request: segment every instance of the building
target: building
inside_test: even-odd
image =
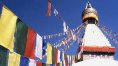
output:
[[[102,32],[97,25],[99,21],[98,20],[98,16],[97,12],[92,6],[89,2],[86,4],[86,8],[83,10],[82,15],[82,20],[84,24],[85,30],[82,43],[81,48],[81,49],[83,52],[82,56],[82,60],[84,60],[94,58],[103,58],[114,59],[113,56],[115,53],[115,48],[111,46],[110,42],[108,40],[104,34]]]
[[[97,25],[99,21],[98,20],[98,16],[97,11],[93,8],[89,2],[86,4],[86,8],[83,10],[82,14],[82,18],[85,29],[85,32],[84,32],[82,44],[81,43],[80,49],[82,52],[81,58],[82,57],[80,61],[82,62],[75,63],[71,66],[97,66],[95,65],[102,66],[100,65],[112,66],[110,65],[116,66],[118,65],[118,61],[115,61],[113,55],[114,57],[115,52],[115,48],[111,46],[110,42],[108,40],[104,34],[102,32]]]

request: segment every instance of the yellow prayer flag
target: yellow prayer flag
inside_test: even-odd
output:
[[[16,17],[7,7],[3,6],[2,11],[1,17],[0,20],[0,45],[1,45],[7,48],[12,51],[13,51],[14,43],[14,34],[16,26],[17,15]]]
[[[47,47],[46,51],[47,53],[47,57],[46,64],[52,64],[52,47],[50,43],[47,43]]]
[[[65,61],[64,54],[63,52],[62,55],[62,60]]]
[[[81,54],[78,54],[78,60],[82,59],[81,58]]]
[[[48,64],[46,64],[46,66],[51,66]]]
[[[59,62],[59,66],[62,66],[62,62]]]
[[[20,55],[16,53],[12,52],[9,52],[8,65],[9,66],[19,66],[20,64]]]

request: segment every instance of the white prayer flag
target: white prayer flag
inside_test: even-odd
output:
[[[54,10],[54,15],[57,16],[59,14],[57,10],[55,8]]]
[[[29,66],[36,66],[36,61],[32,59],[29,59]]]
[[[36,39],[35,52],[35,56],[38,58],[42,59],[42,41],[43,43],[42,37],[38,34],[36,35]]]
[[[67,32],[67,27],[65,22],[63,22],[63,31],[66,32]]]
[[[60,55],[60,51],[58,49],[58,57],[57,61],[58,63],[61,62]]]

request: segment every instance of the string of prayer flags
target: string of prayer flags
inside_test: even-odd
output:
[[[100,24],[98,24],[98,25],[103,32],[107,35],[108,35],[111,40],[115,42],[114,43],[118,44],[118,39],[117,41],[118,37],[118,33],[116,32],[112,32],[111,30]]]
[[[66,32],[61,32],[63,33],[58,33],[49,35],[45,35],[41,37],[44,39],[50,39],[58,37],[63,36],[67,34]],[[81,26],[81,25],[73,29],[71,29],[69,30],[73,32],[73,33],[79,30]],[[66,25],[67,30],[68,28],[68,26]],[[65,29],[62,30],[65,31]],[[64,22],[63,25],[64,27]],[[76,37],[75,36],[75,38],[76,38]]]
[[[35,36],[35,32],[31,30],[33,29],[28,28],[18,17],[17,19],[17,17],[14,13],[13,15],[13,11],[12,13],[6,6],[3,6],[2,10],[2,14],[0,20],[0,45],[8,49],[13,52],[13,51],[19,54],[29,58],[34,59],[34,55],[35,51],[34,52],[35,46],[34,48],[35,44],[34,45],[35,41],[34,41],[36,37]],[[14,39],[15,37],[15,41]],[[29,52],[30,50],[30,54]]]
[[[42,37],[38,34],[34,32],[30,27],[29,29],[26,25],[25,26],[21,20],[18,20],[17,23],[16,40],[16,52],[19,53],[19,54],[31,59],[36,59],[34,58],[42,59],[42,43],[43,45],[42,41]],[[23,44],[18,44],[18,42],[21,43]],[[20,33],[21,32],[23,33]]]
[[[63,36],[66,35],[67,35],[67,31],[69,27],[66,25],[66,22],[63,22],[63,32],[62,33],[58,33],[49,35],[45,35],[41,37],[46,40],[46,39],[50,39]],[[80,27],[83,27],[81,25],[73,29],[70,29],[71,33],[73,32],[74,33],[80,29]],[[78,37],[74,37],[77,35],[73,35],[73,40],[76,40],[77,38]]]
[[[48,5],[47,9],[46,16],[51,16],[51,6],[52,8],[51,4],[51,0],[48,0]]]
[[[22,56],[14,52],[11,52],[7,49],[1,46],[0,47],[0,59],[1,57],[0,62],[0,66],[42,66],[42,63],[40,62],[38,62],[32,59],[28,58],[24,56]]]
[[[0,61],[1,64],[0,65],[5,66],[7,66],[8,63],[8,66],[55,66],[53,65],[58,66],[67,66],[72,65],[72,58],[71,60],[72,56],[67,55],[61,52],[60,52],[60,56],[59,57],[60,57],[58,60],[57,56],[58,58],[58,54],[59,52],[58,52],[56,57],[55,58],[56,53],[54,52],[57,52],[57,49],[54,49],[52,46],[52,52],[50,52],[50,56],[51,54],[50,59],[52,60],[49,60],[49,56],[47,60],[49,62],[50,61],[53,63],[51,64],[44,63],[31,59],[24,56],[22,56],[14,52],[10,52],[10,50],[8,53],[7,49],[6,49],[2,47],[0,47],[0,51],[1,49],[0,53],[3,53],[1,54],[0,54],[0,58],[4,58],[2,59],[0,59],[1,60],[3,61]],[[77,59],[76,57],[78,56],[76,55],[74,56],[73,57]],[[46,44],[49,45],[49,44],[50,43]],[[59,62],[57,61],[60,60]],[[49,47],[48,45],[47,47]],[[62,55],[62,59],[61,57]],[[51,46],[50,47],[51,49]]]
[[[40,65],[38,66],[45,64],[43,63],[37,63],[37,61],[39,61],[45,57],[46,59],[45,65],[58,65],[58,62],[60,66],[61,64],[65,65],[69,65],[70,60],[68,59],[71,59],[67,56],[61,51],[57,51],[57,49],[56,50],[55,45],[57,48],[60,47],[64,44],[65,47],[62,49],[66,50],[71,47],[70,43],[71,45],[70,41],[71,43],[72,36],[65,38],[61,41],[58,42],[60,43],[54,44],[54,47],[52,47],[52,44],[48,43],[45,43],[45,41],[39,34],[35,32],[30,28],[23,23],[18,17],[17,19],[17,16],[12,13],[9,9],[4,6],[2,13],[2,15],[0,19],[0,31],[4,33],[0,33],[0,35],[1,37],[2,35],[2,39],[0,36],[0,41],[0,46],[2,46],[10,50],[9,52],[5,51],[4,52],[6,53],[4,53],[0,51],[0,58],[2,57],[6,57],[1,59],[8,59],[6,60],[0,61],[1,64],[7,64],[6,62],[3,62],[8,60],[8,64],[10,66],[33,66],[31,65],[36,66],[38,64]],[[72,30],[69,31],[70,35],[74,35]],[[63,33],[58,33],[60,34],[56,34],[59,36],[63,35]],[[36,57],[40,60],[36,60],[35,58]],[[66,28],[67,30],[67,25],[64,25]],[[5,56],[1,55],[3,54],[7,54]],[[8,13],[10,15],[8,15],[4,13]],[[51,36],[48,37],[51,38]],[[6,39],[10,38],[9,39],[9,40]],[[11,26],[12,23],[12,28]],[[15,41],[14,39],[15,37]],[[0,49],[1,51],[1,47]],[[5,65],[1,65],[3,66]],[[12,59],[13,58],[15,59]]]
[[[57,33],[57,34],[45,35],[41,37],[44,39],[49,39],[59,37],[65,35],[65,32],[61,33]]]

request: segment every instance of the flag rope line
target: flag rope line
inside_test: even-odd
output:
[[[118,37],[118,33],[117,32],[113,32],[108,28],[107,28],[104,26],[100,24],[98,24],[98,28],[99,26],[100,28],[112,41],[116,44],[118,44],[118,39],[117,41]]]

